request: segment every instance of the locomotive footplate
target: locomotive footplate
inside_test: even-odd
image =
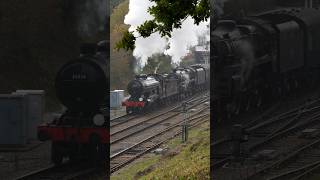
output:
[[[89,159],[93,162],[103,161],[107,159],[107,145],[109,141],[109,134],[106,128],[104,127],[99,128],[95,127],[84,127],[78,128],[74,127],[49,125],[38,126],[38,138],[43,141],[48,140],[52,141],[51,153],[51,157],[52,161],[56,164],[61,164],[64,157],[68,157],[70,161],[76,161],[85,159]]]

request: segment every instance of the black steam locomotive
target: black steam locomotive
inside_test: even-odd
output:
[[[168,103],[168,102],[181,99],[189,96],[193,94],[197,91],[205,90],[209,86],[210,78],[210,69],[208,65],[202,65],[194,65],[185,68],[181,67],[174,69],[172,73],[166,74],[155,74],[143,75],[145,74],[138,75],[129,83],[127,88],[130,95],[129,99],[123,102],[122,106],[125,106],[128,114],[132,113],[143,112],[151,108],[159,105]]]
[[[59,118],[50,123],[43,124],[38,127],[38,136],[41,141],[48,140],[52,141],[51,159],[56,164],[61,164],[64,157],[69,157],[70,160],[88,159],[105,163],[109,155],[107,145],[109,142],[109,134],[107,129],[108,119],[102,111],[105,103],[108,102],[108,77],[107,58],[108,50],[106,41],[101,41],[98,45],[92,44],[87,44],[83,46],[81,56],[78,58],[65,64],[57,74],[55,83],[56,91],[58,97],[67,109]]]
[[[213,109],[217,117],[225,118],[236,115],[253,107],[259,107],[263,100],[281,96],[287,94],[291,91],[305,85],[309,82],[317,80],[319,71],[320,59],[320,10],[309,8],[291,8],[271,11],[248,17],[237,19],[224,19],[217,22],[211,34],[211,51],[213,55],[210,62],[213,63],[212,77]]]

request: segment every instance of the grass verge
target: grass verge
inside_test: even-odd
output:
[[[167,149],[161,155],[151,154],[147,155],[141,159],[133,163],[127,167],[119,171],[118,173],[111,176],[111,180],[137,179],[150,180],[175,179],[179,180],[182,179],[191,180],[200,179],[198,180],[206,179],[210,179],[209,170],[210,172],[210,130],[209,119],[208,121],[194,128],[189,131],[189,138],[187,143],[183,144],[181,142],[181,137],[179,136],[171,140],[167,143],[161,146],[162,149]]]

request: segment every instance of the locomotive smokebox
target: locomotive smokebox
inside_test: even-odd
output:
[[[140,76],[136,76],[135,80],[133,80],[128,84],[127,88],[130,95],[136,98],[139,97],[146,92],[147,92],[159,86],[159,83],[153,76],[149,75],[138,75]]]
[[[64,65],[57,74],[55,84],[57,95],[61,101],[69,110],[79,112],[90,112],[98,110],[100,105],[103,103],[108,93],[108,89],[106,71],[104,67],[93,57],[85,56],[70,62]]]
[[[136,80],[131,81],[128,85],[128,93],[134,96],[141,96],[141,95],[143,91],[143,85],[140,81]]]

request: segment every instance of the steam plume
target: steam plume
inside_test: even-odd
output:
[[[203,22],[198,26],[195,25],[193,19],[189,17],[182,24],[182,28],[173,30],[171,38],[167,39],[161,37],[159,33],[153,33],[150,37],[144,38],[137,38],[136,43],[136,47],[133,54],[136,58],[141,60],[141,65],[144,66],[147,61],[147,58],[152,56],[152,54],[159,53],[164,53],[168,55],[172,56],[174,63],[180,62],[181,57],[183,57],[188,52],[187,48],[197,44],[197,36],[207,31],[209,22]],[[141,25],[144,21],[153,19],[153,17],[147,12],[147,8],[155,4],[147,0],[130,0],[129,5],[129,11],[125,18],[124,23],[130,25],[129,31],[136,31],[137,26]]]

